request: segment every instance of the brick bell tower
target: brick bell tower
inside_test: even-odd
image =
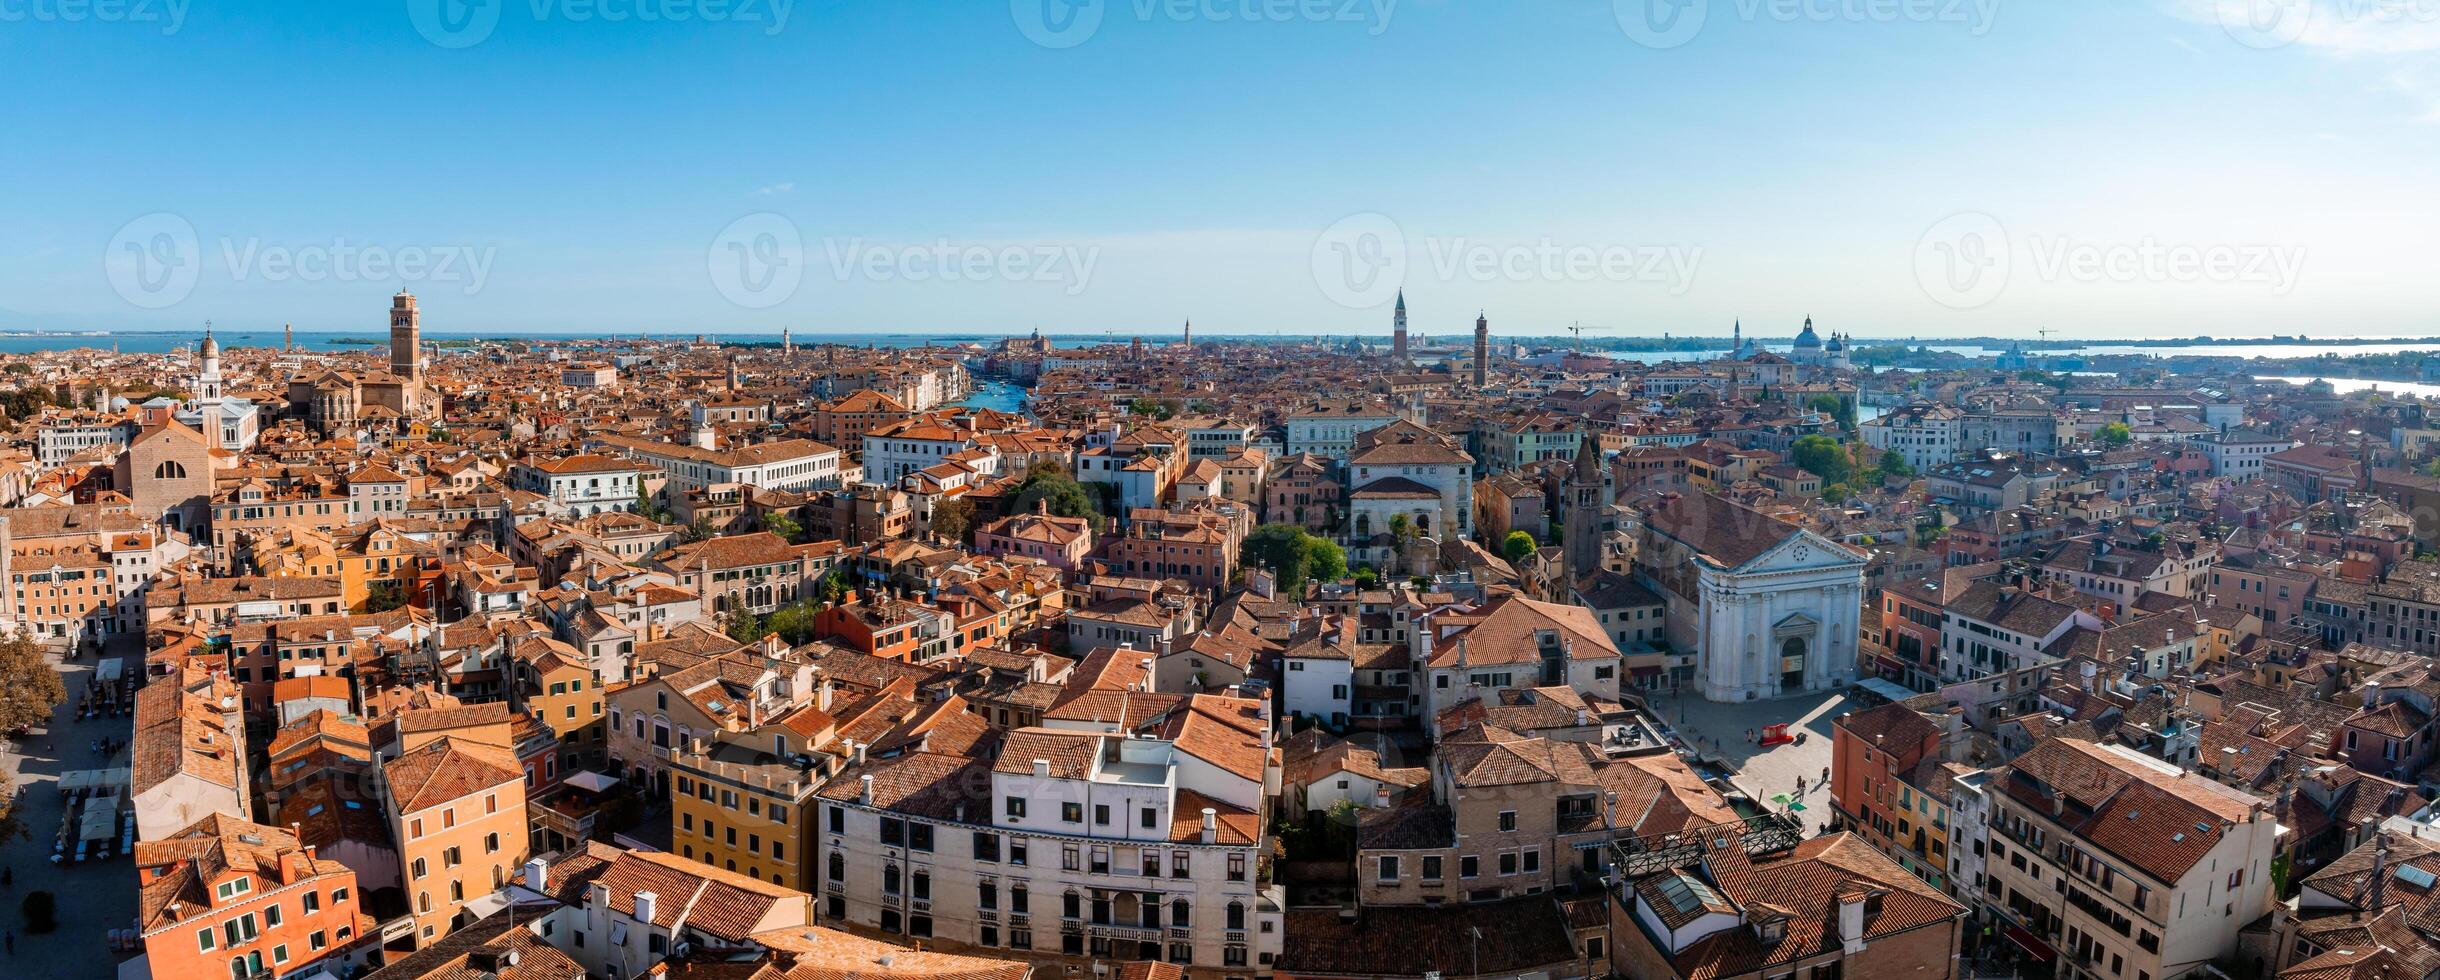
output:
[[[402,290],[393,296],[393,304],[390,310],[390,373],[403,380],[420,382],[420,319],[415,297],[409,292]]]

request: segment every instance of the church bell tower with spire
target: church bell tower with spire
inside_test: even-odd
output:
[[[1571,590],[1588,577],[1599,571],[1605,518],[1609,506],[1608,491],[1600,444],[1595,434],[1589,429],[1583,433],[1569,472],[1564,498],[1562,566],[1563,578],[1558,602],[1572,600]]]
[[[1398,291],[1393,317],[1393,359],[1402,365],[1409,361],[1409,338],[1407,318],[1407,310],[1402,289]]]

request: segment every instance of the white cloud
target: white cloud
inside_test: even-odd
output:
[[[2169,12],[2185,20],[2222,27],[2252,47],[2300,46],[2342,56],[2396,55],[2440,51],[2440,0],[2167,0]]]
[[[2303,49],[2340,61],[2362,65],[2376,73],[2373,84],[2377,89],[2401,94],[2419,104],[2424,121],[2440,121],[2440,81],[2424,57],[2440,51],[2440,0],[2165,0],[2169,13],[2182,19],[2221,28],[2234,43],[2260,50]]]
[[[757,188],[752,196],[762,197],[788,194],[793,193],[797,185],[793,182],[782,182]]]

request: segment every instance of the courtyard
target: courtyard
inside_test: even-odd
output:
[[[1805,809],[1798,813],[1809,835],[1821,832],[1835,815],[1822,774],[1832,761],[1832,719],[1852,709],[1844,692],[1820,692],[1776,700],[1716,704],[1689,690],[1682,693],[1654,692],[1649,699],[1650,710],[1695,749],[1699,758],[1729,771],[1729,782],[1755,801],[1768,807],[1772,795],[1795,794],[1801,776]],[[1788,735],[1806,734],[1804,743],[1764,747],[1748,740],[1749,731],[1758,737],[1765,725],[1786,723]]]

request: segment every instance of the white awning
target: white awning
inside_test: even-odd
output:
[[[618,784],[621,780],[616,777],[590,771],[580,771],[563,780],[567,785],[590,792],[603,792]]]

